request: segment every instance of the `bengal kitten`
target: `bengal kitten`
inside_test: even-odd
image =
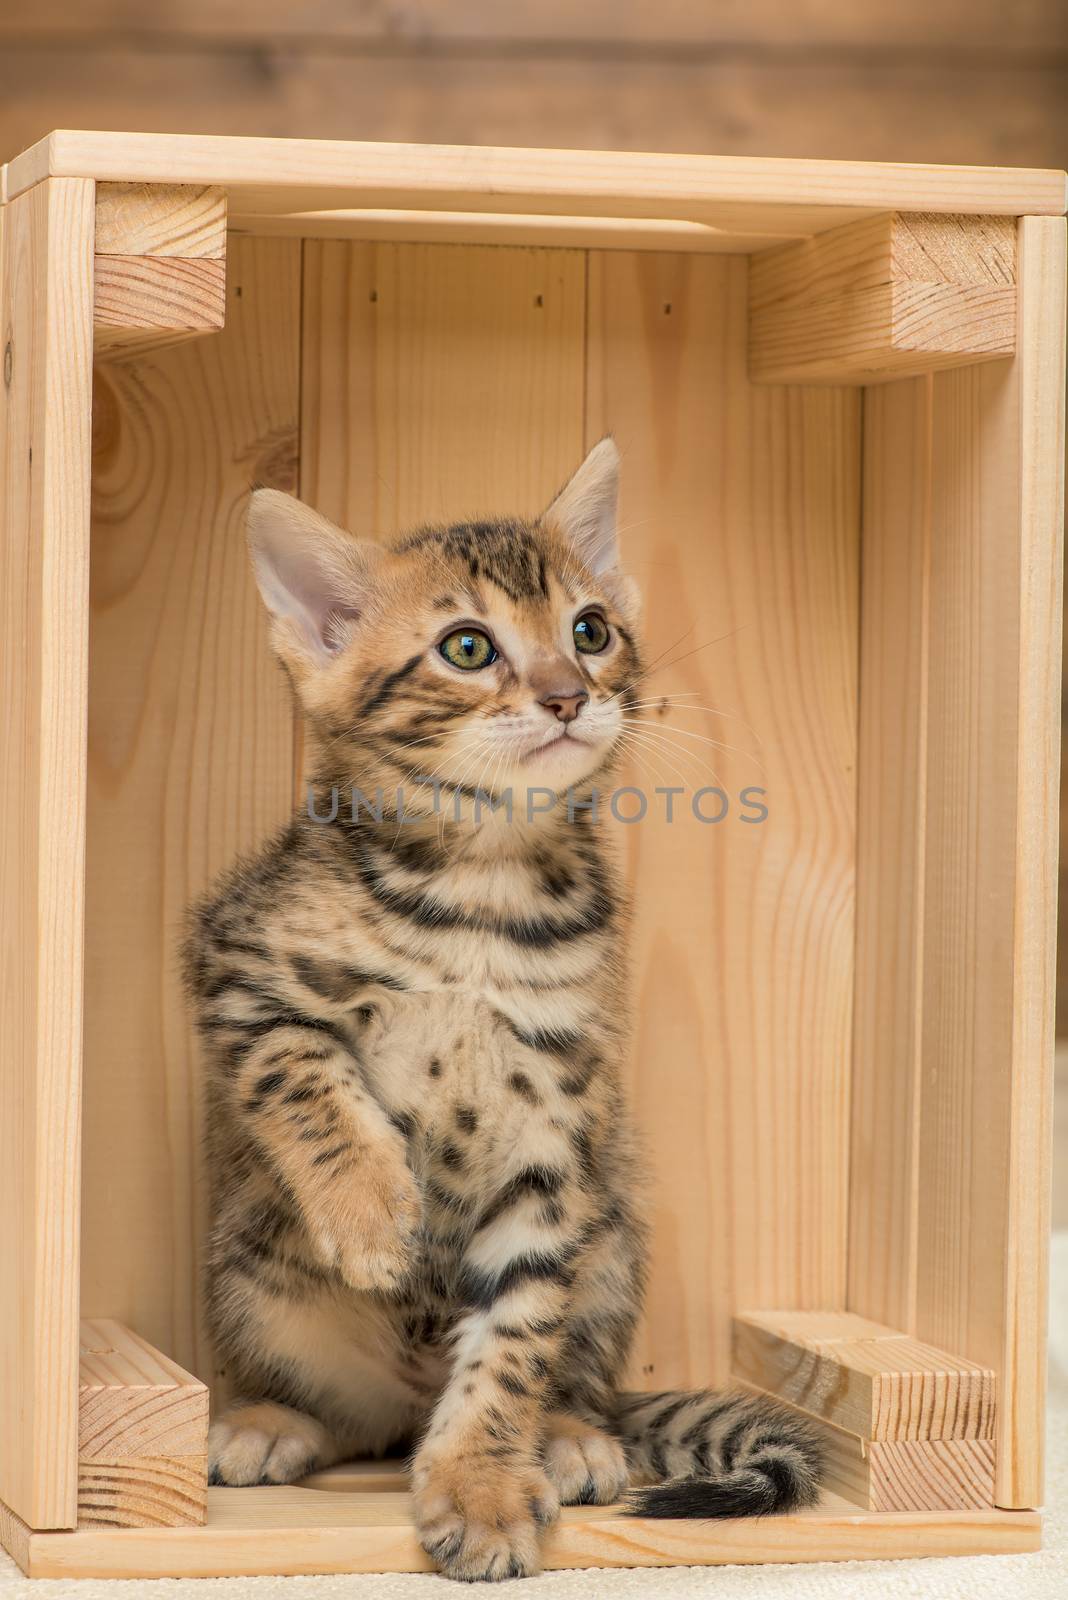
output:
[[[187,977],[207,1055],[213,1217],[208,1275],[209,1328],[238,1401],[211,1427],[212,1481],[232,1485],[292,1482],[318,1467],[413,1440],[413,1512],[423,1547],[450,1577],[497,1580],[538,1570],[540,1533],[567,1503],[616,1501],[632,1478],[656,1483],[631,1494],[628,1508],[645,1516],[722,1516],[780,1511],[814,1501],[820,1472],[816,1439],[796,1416],[754,1395],[619,1392],[642,1295],[647,1228],[641,1169],[619,1075],[626,1047],[625,900],[599,839],[589,793],[610,771],[641,674],[635,587],[616,565],[617,449],[604,439],[538,521],[504,520],[422,529],[386,548],[347,536],[291,497],[260,489],[248,513],[251,554],[277,654],[292,682],[312,745],[316,818],[303,810],[255,857],[238,865],[194,914],[187,946]]]

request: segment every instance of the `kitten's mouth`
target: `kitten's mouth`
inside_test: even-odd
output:
[[[528,761],[559,750],[566,745],[573,745],[586,746],[586,741],[569,734],[565,731],[527,751],[522,759]]]

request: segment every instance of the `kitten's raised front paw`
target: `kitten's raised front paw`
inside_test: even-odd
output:
[[[289,1484],[339,1459],[338,1445],[327,1429],[315,1419],[299,1411],[271,1402],[233,1406],[211,1425],[208,1436],[209,1482],[238,1487],[260,1484]]]
[[[610,1435],[575,1417],[562,1413],[555,1413],[549,1417],[545,1450],[545,1472],[558,1493],[562,1504],[609,1504],[619,1499],[628,1482],[628,1470],[622,1445]]]
[[[322,1263],[340,1272],[349,1287],[362,1291],[396,1291],[411,1272],[422,1207],[417,1184],[402,1157],[366,1147],[318,1184],[305,1210],[313,1245]]]
[[[464,1581],[495,1581],[532,1575],[540,1570],[539,1533],[557,1518],[560,1503],[550,1482],[538,1468],[502,1468],[499,1462],[477,1457],[457,1457],[422,1467],[417,1460],[413,1478],[413,1511],[421,1546],[447,1577]]]

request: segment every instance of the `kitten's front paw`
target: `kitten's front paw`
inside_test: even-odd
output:
[[[418,1186],[402,1157],[366,1147],[317,1189],[313,1205],[305,1205],[312,1242],[322,1263],[338,1271],[350,1287],[360,1291],[396,1291],[411,1272],[422,1209]]]
[[[326,1428],[311,1416],[273,1402],[237,1404],[212,1423],[208,1436],[209,1480],[214,1484],[242,1487],[257,1484],[289,1484],[338,1459],[339,1447]]]
[[[421,1546],[447,1577],[464,1581],[495,1581],[532,1575],[540,1570],[539,1533],[558,1517],[559,1499],[541,1469],[519,1467],[503,1468],[499,1461],[460,1454],[424,1465],[417,1460],[413,1476],[413,1512]]]
[[[549,1417],[545,1450],[545,1471],[558,1493],[562,1504],[609,1504],[619,1499],[628,1482],[628,1470],[622,1445],[609,1434],[567,1414],[556,1413]]]

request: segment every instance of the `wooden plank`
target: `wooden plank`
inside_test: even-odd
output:
[[[891,46],[901,49],[958,49],[965,39],[970,52],[994,49],[1003,54],[1066,46],[1064,15],[1056,0],[1037,0],[1010,10],[992,0],[948,0],[933,10],[917,0],[859,8],[844,0],[819,0],[819,4],[789,5],[782,0],[725,0],[713,7],[694,6],[693,0],[664,0],[654,8],[645,0],[590,0],[579,9],[569,0],[515,0],[503,7],[495,0],[452,0],[445,8],[434,0],[408,0],[402,9],[385,8],[374,0],[323,0],[295,9],[284,0],[265,0],[252,12],[243,3],[187,0],[180,11],[138,11],[134,26],[127,0],[43,0],[30,16],[13,12],[0,19],[0,37],[10,44],[44,35],[55,45],[68,37],[82,44],[90,30],[111,39],[130,36],[173,47],[176,41],[211,41],[221,47],[285,42],[290,48],[440,51],[459,48],[566,51],[567,47],[618,53],[634,48],[695,51],[728,48],[740,55],[762,48]]]
[[[0,1545],[26,1574],[29,1570],[32,1530],[4,1503],[0,1501]]]
[[[785,241],[783,235],[720,229],[699,223],[659,219],[564,216],[393,210],[339,210],[267,215],[238,212],[232,217],[231,230],[262,236],[288,236],[359,241],[510,245],[545,247],[633,249],[733,253],[770,248]]]
[[[6,192],[11,197],[44,175],[84,176],[103,181],[208,184],[241,191],[244,208],[260,212],[370,207],[531,212],[543,209],[556,214],[672,217],[730,227],[740,221],[757,231],[813,232],[843,221],[840,208],[1010,215],[1063,213],[1066,206],[1065,175],[1059,171],[832,161],[484,147],[74,131],[56,131],[7,165]]]
[[[1059,638],[1061,325],[1063,314],[1063,232],[1028,227],[1028,266],[1021,260],[1019,356],[1012,365],[937,376],[934,387],[927,862],[923,1010],[923,1080],[918,1169],[923,1220],[917,1251],[917,1334],[998,1369],[1002,1384],[997,1498],[1000,1505],[1032,1505],[1041,1500],[1046,1236],[1052,1024],[1052,916]]]
[[[252,481],[295,489],[298,436],[300,246],[295,241],[232,242],[227,328],[215,337],[98,368],[95,408],[87,894],[87,924],[94,930],[86,956],[83,1310],[116,1317],[211,1383],[214,1367],[199,1324],[201,1250],[207,1201],[200,1161],[201,1111],[197,1051],[177,973],[177,943],[186,906],[240,851],[251,848],[289,813],[293,731],[288,693],[267,649],[263,612],[249,572],[242,525],[245,496]]]
[[[868,1440],[826,1422],[817,1423],[824,1455],[823,1481],[827,1489],[870,1511],[889,1512],[984,1509],[993,1505],[995,1446],[993,1439]]]
[[[759,1312],[734,1317],[732,1359],[734,1375],[852,1433],[874,1440],[990,1439],[996,1426],[994,1372],[896,1332],[857,1318],[851,1332],[835,1314]]]
[[[644,589],[649,655],[664,658],[647,680],[646,695],[683,696],[659,721],[665,743],[639,744],[626,782],[687,787],[673,826],[658,820],[619,831],[639,910],[634,921],[636,1023],[631,1095],[654,1162],[656,1256],[631,1380],[658,1387],[725,1381],[730,1371],[730,1315],[739,1304],[832,1305],[844,1303],[853,897],[859,441],[859,397],[854,391],[755,389],[746,384],[746,263],[725,258],[611,253],[590,258],[589,442],[611,429],[623,453],[621,521],[627,562]],[[719,781],[734,807],[719,826],[702,825],[692,814],[693,791]],[[769,816],[760,827],[742,824],[739,794],[750,785],[766,791]]]
[[[73,1533],[30,1534],[24,1568],[34,1577],[134,1578],[352,1573],[425,1572],[430,1568],[411,1524],[406,1495],[322,1493],[296,1488],[239,1489],[209,1489],[208,1525],[203,1528],[157,1529],[83,1529]],[[1028,1552],[1040,1548],[1041,1519],[1038,1513],[989,1510],[891,1513],[865,1513],[829,1494],[820,1509],[788,1516],[716,1521],[656,1521],[621,1517],[613,1508],[579,1507],[566,1510],[544,1545],[544,1565],[551,1570],[584,1567],[658,1567],[683,1565],[768,1564]]]
[[[300,487],[302,496],[340,525],[386,537],[419,523],[505,509],[536,514],[582,457],[586,259],[578,251],[309,242],[304,251],[304,316]],[[456,384],[466,393],[465,406],[455,405]],[[301,788],[301,758],[298,754],[295,782]]]
[[[80,1331],[79,1418],[79,1457],[84,1459],[167,1454],[180,1455],[203,1454],[207,1414],[207,1387],[122,1325],[110,1319],[84,1319]]]
[[[82,1321],[79,1388],[78,1525],[141,1527],[196,1525],[206,1521],[208,1400],[207,1387],[118,1323],[108,1319]]]
[[[1042,1503],[1050,1210],[1056,924],[1064,493],[1065,295],[1066,249],[1064,223],[1027,219],[1020,223],[1020,531],[1021,551],[1016,860],[1013,966],[1014,1009],[1004,1335],[1002,1353],[1004,1404],[997,1503],[1032,1506]]]
[[[147,336],[170,333],[189,336],[218,331],[224,325],[226,302],[226,269],[224,260],[193,258],[187,260],[169,256],[105,255],[96,257],[94,287],[94,333],[98,350],[118,345],[144,344]]]
[[[760,253],[750,266],[750,377],[761,382],[873,382],[1014,351],[1016,300],[1015,225],[1011,218],[891,214]]]
[[[207,186],[154,185],[115,183],[104,183],[97,185],[95,250],[97,255],[128,255],[220,259],[225,258],[226,198],[222,190]]]
[[[579,252],[417,245],[366,245],[331,242],[305,246],[304,363],[300,493],[326,515],[357,531],[386,536],[425,522],[484,512],[537,513],[582,456],[585,261]]]
[[[494,60],[481,54],[348,57],[334,51],[278,53],[265,74],[259,49],[176,52],[110,45],[87,71],[85,45],[49,47],[42,41],[0,53],[0,155],[13,155],[51,126],[150,128],[177,135],[193,127],[215,135],[255,134],[344,139],[352,134],[351,105],[359,103],[361,134],[372,139],[480,144],[703,152],[730,157],[867,158],[877,163],[890,150],[900,163],[954,162],[1026,167],[1059,166],[1068,143],[1068,108],[1062,63],[1054,57],[1017,65],[1004,57],[982,64],[975,59],[819,58],[810,51],[756,57],[580,58],[555,60],[550,72],[539,59]],[[844,220],[821,207],[824,227]],[[104,83],[122,88],[101,99]],[[738,232],[760,226],[751,216]]]
[[[0,664],[4,709],[0,730],[0,910],[4,927],[0,1081],[0,1498],[31,1527],[75,1525],[82,974],[92,301],[92,184],[76,178],[50,181],[5,208],[0,273],[0,325],[4,347],[0,416]]]
[[[851,1113],[848,1304],[856,1311],[906,1331],[915,1327],[918,1175],[926,750],[926,693],[930,551],[931,379],[925,378],[878,386],[864,396],[864,504],[862,521],[856,981]]]

